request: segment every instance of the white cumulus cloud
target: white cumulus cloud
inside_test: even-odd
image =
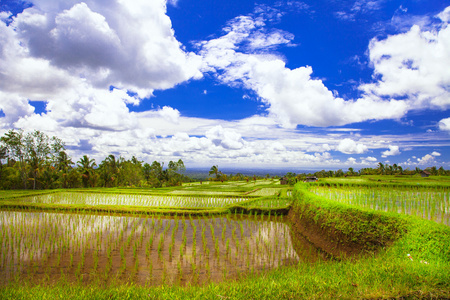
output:
[[[159,115],[163,117],[165,119],[173,123],[176,123],[176,125],[179,121],[180,113],[178,110],[168,106],[164,106],[163,108],[158,111]]]
[[[109,1],[107,5],[100,0],[72,1],[60,1],[32,0],[33,6],[14,17],[10,23],[0,22],[0,108],[5,115],[1,124],[3,128],[23,126],[32,121],[35,125],[44,120],[64,126],[103,128],[110,130],[122,130],[135,128],[138,124],[135,115],[128,110],[127,105],[138,105],[142,98],[150,96],[155,89],[167,89],[193,78],[199,78],[203,76],[199,70],[201,63],[200,57],[196,54],[184,51],[182,45],[176,40],[170,19],[166,13],[166,4],[165,0],[143,1]],[[34,108],[28,104],[28,100],[45,100],[47,111],[45,116],[30,118]],[[162,115],[175,123],[179,115],[178,111],[163,108]],[[128,91],[136,93],[135,97],[129,96]],[[2,19],[7,16],[3,12]]]
[[[421,158],[418,158],[417,160],[419,165],[431,165],[436,163],[435,158],[434,156],[430,154],[427,154]]]
[[[349,138],[346,138],[341,141],[340,142],[336,149],[341,152],[347,154],[360,154],[364,153],[369,149],[364,144],[358,143],[357,143],[353,140]]]
[[[244,146],[244,142],[240,134],[235,131],[231,129],[225,129],[220,125],[214,127],[207,131],[205,135],[208,139],[212,141],[213,144],[217,146],[221,146],[226,149],[240,149]]]
[[[399,151],[399,146],[394,146],[396,145],[392,146],[390,145],[388,150],[382,152],[382,157],[392,156],[401,154],[400,149]]]
[[[360,86],[360,89],[368,94],[396,99],[402,99],[408,105],[408,110],[415,109],[435,109],[444,110],[450,108],[450,69],[446,66],[450,65],[450,52],[448,48],[450,41],[450,27],[446,18],[442,17],[442,23],[433,30],[423,30],[417,25],[412,26],[408,32],[390,36],[383,40],[373,39],[369,46],[369,57],[374,69],[374,76],[380,79],[373,83]]]
[[[441,131],[445,131],[450,132],[450,118],[446,118],[441,120],[440,119],[439,125],[438,123],[439,128]]]
[[[313,69],[309,66],[300,67],[295,69],[289,69],[282,58],[272,54],[248,51],[249,49],[244,46],[255,41],[255,34],[261,42],[262,33],[266,34],[263,44],[265,48],[275,48],[285,44],[294,37],[281,32],[276,35],[283,38],[270,38],[273,34],[264,33],[265,19],[259,16],[250,15],[234,18],[224,30],[224,35],[215,39],[198,43],[204,63],[203,71],[213,73],[222,83],[233,86],[240,85],[254,91],[267,106],[270,114],[281,125],[288,128],[295,128],[297,124],[320,126],[341,125],[369,120],[394,119],[402,117],[408,109],[407,102],[392,99],[385,100],[368,92],[359,99],[347,101],[335,95],[326,87],[322,81],[313,77]]]

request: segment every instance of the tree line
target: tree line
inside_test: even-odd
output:
[[[350,167],[346,172],[341,169],[335,170],[322,170],[312,173],[304,173],[298,174],[290,172],[286,173],[285,177],[288,181],[288,183],[293,184],[299,181],[303,181],[308,177],[326,178],[335,177],[346,177],[350,176],[373,175],[419,175],[424,171],[430,175],[435,176],[450,176],[450,170],[445,170],[442,166],[438,168],[434,166],[423,169],[416,167],[412,170],[408,168],[404,169],[404,168],[397,164],[390,165],[379,162],[377,165],[377,168],[363,168],[357,171]]]
[[[155,161],[151,164],[140,161],[134,156],[128,160],[111,154],[99,163],[85,155],[75,163],[67,153],[64,142],[55,136],[51,137],[42,132],[37,130],[26,134],[23,130],[17,130],[11,129],[0,138],[0,189],[46,189],[92,187],[159,187],[180,185],[191,180],[183,174],[185,167],[182,160],[172,161],[164,169],[164,163]]]

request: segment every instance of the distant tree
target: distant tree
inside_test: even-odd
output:
[[[395,175],[398,169],[398,165],[394,163],[392,166],[392,171]]]
[[[118,186],[122,184],[123,178],[121,170],[124,159],[120,156],[117,160],[114,154],[110,154],[100,163],[99,168],[99,172],[101,180],[101,184],[106,187]]]
[[[344,173],[342,169],[340,169],[335,172],[335,177],[343,177],[344,175]]]
[[[151,172],[152,170],[150,164],[146,163],[143,166],[143,171],[144,177],[147,183],[148,184],[150,180]]]
[[[3,161],[8,157],[7,152],[7,148],[5,146],[1,146],[0,144],[0,181],[2,180],[3,168]]]
[[[86,187],[93,186],[92,178],[94,175],[94,168],[96,164],[94,159],[89,159],[87,155],[84,155],[77,163],[79,167],[79,171],[82,177],[83,186]]]
[[[28,174],[30,170],[33,183],[33,189],[35,189],[37,180],[40,173],[46,164],[51,164],[59,152],[60,151],[64,150],[64,143],[59,138],[55,137],[51,138],[41,131],[36,130],[25,134],[22,129],[17,130],[11,129],[0,139],[2,149],[6,148],[6,152],[9,158],[13,160],[17,163],[20,173],[23,185],[23,188],[27,189]]]
[[[25,136],[23,130],[19,130],[17,131],[12,129],[8,131],[5,135],[1,137],[0,142],[1,140],[3,147],[7,148],[7,154],[10,159],[16,162],[20,171],[20,176],[23,184],[23,188],[27,189],[27,170],[26,159],[27,159],[25,143]]]
[[[438,171],[436,167],[437,166],[433,166],[430,168],[429,169],[430,174],[434,176],[438,175]]]
[[[220,179],[223,174],[220,170],[219,172],[218,165],[213,165],[210,170],[209,172],[209,176],[213,175],[215,176],[215,180],[222,180]]]
[[[378,165],[378,172],[380,175],[384,175],[385,173],[385,165],[383,163],[379,162]]]
[[[353,168],[351,167],[349,167],[348,170],[348,175],[353,176],[355,173]]]

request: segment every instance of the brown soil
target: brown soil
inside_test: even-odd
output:
[[[153,218],[40,213],[7,212],[5,218],[17,220],[19,225],[29,221],[33,225],[25,231],[18,232],[12,247],[12,226],[8,233],[8,240],[0,248],[0,284],[6,284],[16,278],[39,284],[46,284],[64,279],[70,282],[112,284],[119,282],[131,282],[142,285],[177,284],[175,285],[200,284],[244,277],[250,274],[300,262],[312,262],[323,259],[308,242],[302,243],[292,234],[284,216],[271,217],[265,216],[228,215],[220,217],[202,218]],[[21,243],[20,251],[16,248]]]
[[[305,239],[312,243],[317,248],[324,252],[329,256],[335,259],[339,259],[356,258],[365,252],[363,245],[362,245],[349,241],[347,236],[336,230],[327,228],[327,230],[320,226],[323,220],[319,220],[317,223],[311,218],[297,214],[292,208],[287,216],[291,224],[292,234],[298,235],[298,238]]]

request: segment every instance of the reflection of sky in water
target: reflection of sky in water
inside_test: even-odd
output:
[[[16,264],[20,259],[20,265],[25,267],[33,255],[33,262],[45,266],[47,261],[54,261],[58,255],[71,255],[79,257],[81,252],[91,253],[86,255],[92,259],[92,251],[98,251],[99,255],[106,257],[108,250],[115,249],[115,259],[120,264],[121,259],[118,255],[123,247],[126,256],[131,258],[134,247],[142,237],[142,243],[139,247],[140,254],[139,265],[144,265],[148,263],[145,246],[153,234],[152,251],[156,253],[160,239],[164,234],[164,244],[162,254],[165,262],[162,266],[160,258],[153,262],[153,268],[160,273],[165,268],[171,269],[172,276],[176,276],[176,271],[179,261],[188,272],[195,263],[198,269],[204,269],[207,262],[219,275],[223,268],[233,271],[236,267],[245,272],[248,268],[277,267],[285,261],[298,261],[298,257],[291,244],[289,226],[281,221],[267,221],[267,218],[240,216],[227,216],[208,218],[147,218],[128,216],[117,216],[36,212],[5,212],[0,212],[1,236],[4,241],[1,245],[0,276],[8,277],[7,262],[12,259]],[[185,225],[187,242],[181,258],[180,249],[182,244],[182,233]],[[168,253],[172,232],[174,232],[174,245],[171,259]],[[202,237],[202,226],[204,229],[205,241],[210,255],[205,255],[204,243]],[[194,226],[196,230],[196,241],[195,252],[193,245],[193,230]],[[216,239],[219,250],[218,257],[215,250]],[[215,241],[212,238],[211,227],[214,228]],[[128,267],[132,268],[134,264],[128,263]],[[223,227],[227,229],[222,236]],[[20,255],[16,253],[20,247]],[[128,246],[122,246],[129,241]],[[230,246],[226,248],[227,240]]]
[[[54,193],[43,195],[30,197],[21,199],[21,201],[36,203],[65,204],[103,205],[122,205],[139,206],[162,207],[218,207],[249,200],[247,197],[236,197],[232,198],[226,197],[194,197],[172,196],[137,195],[126,195],[116,194],[112,195],[108,194],[82,193]]]

